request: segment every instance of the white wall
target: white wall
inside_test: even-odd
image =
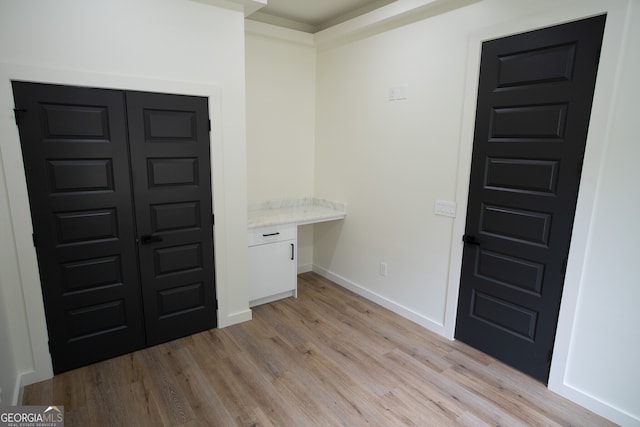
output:
[[[343,223],[329,223],[315,226],[314,269],[445,336],[453,337],[470,165],[481,41],[608,12],[608,16],[561,311],[549,388],[623,425],[640,425],[640,384],[636,362],[640,359],[640,313],[635,307],[640,299],[634,255],[638,238],[639,172],[632,164],[640,153],[637,142],[638,81],[639,13],[627,14],[629,4],[638,9],[638,0],[547,0],[535,2],[515,2],[511,0],[485,0],[440,14],[424,13],[425,19],[364,38],[356,35],[346,43],[331,37],[331,28],[316,36],[318,40],[333,40],[318,49],[316,137],[316,196],[347,201],[348,215]],[[457,201],[459,215],[454,219],[433,215],[433,202],[438,199]],[[407,85],[407,100],[390,102],[386,97],[390,87]],[[377,274],[380,261],[389,263],[388,278]]]
[[[595,207],[591,223],[576,311],[568,358],[566,381],[571,387],[593,396],[596,400],[611,404],[635,419],[640,421],[640,370],[637,365],[640,360],[640,311],[637,306],[640,301],[640,277],[637,272],[638,260],[638,241],[640,237],[640,170],[636,162],[640,157],[640,129],[638,125],[640,92],[640,2],[635,1],[628,17],[628,32],[623,54],[619,80],[615,89],[615,103],[610,112],[611,125],[602,157],[598,159],[599,171]]]
[[[264,36],[271,26],[247,21],[247,28],[261,27],[261,32],[247,30],[245,42],[247,108],[247,195],[248,203],[260,202],[269,199],[279,199],[285,197],[303,197],[312,195],[314,187],[315,78],[315,49],[311,44],[311,38],[305,38],[303,33],[299,33],[299,41],[290,41]],[[292,37],[298,32],[291,31]]]
[[[318,51],[318,61],[316,167],[316,196],[346,201],[349,213],[343,224],[316,225],[315,264],[365,289],[369,293],[390,300],[407,314],[413,312],[421,323],[442,334],[452,225],[451,218],[433,216],[433,204],[435,199],[454,200],[457,156],[460,122],[460,107],[464,86],[444,83],[460,81],[464,79],[466,34],[453,28],[447,19],[435,18],[352,43]],[[387,100],[389,87],[407,86],[407,99],[391,102]],[[388,277],[378,275],[379,262],[388,263]],[[340,228],[335,238],[329,237]]]
[[[271,199],[293,198],[313,196],[314,186],[315,97],[316,52],[309,34],[279,28],[247,20],[245,45],[247,106],[247,197],[249,205]],[[298,271],[309,270],[313,260],[313,226],[298,227]]]
[[[0,403],[5,405],[14,403],[15,397],[19,386],[18,373],[32,369],[33,361],[30,352],[30,344],[28,338],[28,328],[24,302],[20,286],[15,286],[21,282],[17,267],[10,268],[6,266],[17,266],[17,259],[10,211],[6,191],[6,184],[4,175],[0,173],[0,235],[0,259],[2,263],[0,270],[0,341],[2,345],[0,349],[0,388],[2,392],[0,396]]]
[[[4,400],[15,402],[14,383],[21,379],[26,384],[48,377],[51,373],[37,264],[31,238],[31,223],[18,132],[12,117],[13,100],[10,79],[16,79],[88,86],[180,93],[207,96],[213,125],[211,140],[214,196],[217,294],[219,302],[218,320],[221,327],[249,318],[246,263],[246,168],[244,50],[244,15],[240,7],[225,9],[194,1],[180,0],[113,0],[107,1],[61,0],[53,2],[45,0],[3,1],[0,5],[0,144],[2,161],[0,173],[7,184],[0,187],[2,250],[0,262],[2,294],[0,313],[12,327],[0,327],[2,359],[0,378]],[[11,234],[15,235],[15,246],[11,240]]]

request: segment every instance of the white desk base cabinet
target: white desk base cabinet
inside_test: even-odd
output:
[[[287,297],[297,297],[297,226],[293,224],[283,224],[285,225],[272,226],[250,229],[248,239],[249,246],[248,251],[249,275],[249,303],[250,307],[270,302]]]

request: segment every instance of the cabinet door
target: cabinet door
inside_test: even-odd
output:
[[[285,292],[294,291],[296,284],[295,239],[273,243],[249,247],[249,267],[250,295],[249,300],[252,301]]]

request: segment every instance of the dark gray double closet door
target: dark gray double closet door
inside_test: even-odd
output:
[[[212,204],[208,109],[207,98],[14,82],[13,88],[28,189],[54,372],[64,371],[217,326],[214,276]]]

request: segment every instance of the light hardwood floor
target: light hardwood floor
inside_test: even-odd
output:
[[[66,426],[205,426],[335,426],[398,426],[488,425],[497,426],[544,425],[604,426],[613,424],[551,392],[542,384],[459,342],[451,342],[312,273],[299,275],[299,296],[254,308],[252,321],[226,328],[212,330],[61,374],[52,379],[25,388],[23,404],[65,405]]]

